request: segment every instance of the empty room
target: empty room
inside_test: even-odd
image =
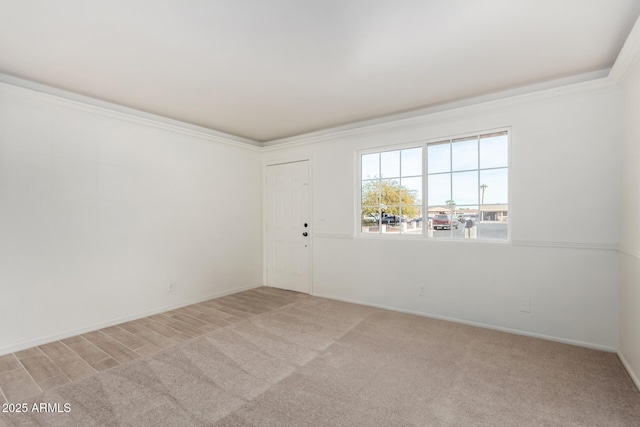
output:
[[[0,426],[640,426],[640,0],[481,1],[283,0],[86,1],[0,0]]]

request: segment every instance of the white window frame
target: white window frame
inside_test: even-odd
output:
[[[383,238],[387,239],[392,238],[413,239],[422,239],[426,237],[425,233],[418,234],[386,233],[363,233],[361,223],[362,201],[362,155],[404,150],[405,149],[422,148],[422,167],[421,172],[422,174],[423,196],[425,192],[425,172],[426,168],[425,159],[425,151],[426,145],[423,139],[414,141],[380,147],[364,149],[357,151],[356,161],[357,163],[357,178],[356,182],[357,194],[356,224],[358,237],[369,238]],[[425,201],[423,197],[421,209],[424,215],[425,209]]]
[[[511,141],[512,131],[511,126],[478,131],[410,141],[397,144],[367,148],[356,151],[356,192],[357,196],[356,211],[356,231],[355,235],[359,238],[370,239],[385,239],[416,240],[454,242],[475,242],[505,244],[510,244],[512,240],[512,214],[511,197],[512,191],[511,168]],[[424,226],[424,218],[428,216],[428,160],[427,156],[429,144],[446,141],[475,136],[479,138],[484,134],[507,132],[507,143],[508,157],[507,161],[508,203],[507,239],[488,239],[484,238],[464,239],[450,237],[428,237],[428,226]],[[422,233],[418,234],[396,233],[362,233],[362,155],[416,148],[422,147],[422,212],[423,222]],[[479,163],[478,168],[469,170],[481,172]]]

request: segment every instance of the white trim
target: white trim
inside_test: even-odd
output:
[[[87,326],[52,335],[20,342],[15,344],[0,348],[0,355],[4,355],[41,345],[93,331],[135,320],[183,307],[213,299],[257,288],[263,285],[259,284],[220,292],[165,306],[114,319],[107,321],[95,323]]]
[[[549,100],[559,96],[617,89],[619,84],[610,77],[610,68],[569,77],[448,103],[400,114],[395,114],[380,118],[361,121],[342,126],[276,140],[261,142],[225,133],[126,107],[0,73],[0,89],[25,94],[39,100],[101,115],[128,121],[210,141],[263,152],[278,150],[367,133],[398,129],[407,129],[454,120],[472,114],[485,114],[489,112],[525,103]]]
[[[350,240],[354,239],[391,240],[406,241],[437,242],[438,245],[442,243],[486,244],[507,245],[528,247],[551,248],[576,249],[619,251],[635,257],[640,258],[640,250],[635,250],[630,252],[618,248],[617,244],[593,243],[571,242],[541,241],[525,241],[517,240],[513,241],[484,239],[455,239],[441,238],[437,239],[429,238],[422,238],[422,236],[416,235],[384,234],[368,234],[364,233],[358,236],[345,233],[316,233],[313,238],[328,239],[346,239]]]
[[[592,80],[582,80],[577,82],[565,79],[557,80],[550,83],[561,81],[564,85],[533,85],[518,89],[510,90],[427,108],[408,113],[398,114],[376,119],[358,122],[347,125],[276,140],[267,141],[262,144],[264,151],[274,151],[342,138],[390,130],[404,130],[451,121],[474,114],[482,114],[527,103],[553,100],[559,96],[574,95],[594,92],[618,90],[618,86],[607,77],[608,69],[574,77],[583,77],[587,76]]]
[[[616,249],[620,252],[629,256],[634,257],[640,259],[640,249],[623,246],[620,246]]]
[[[416,311],[378,304],[370,303],[352,299],[342,298],[321,294],[315,294],[313,296],[339,301],[378,308],[396,312],[411,314],[429,318],[447,321],[460,324],[504,332],[536,338],[544,339],[550,341],[573,345],[613,353],[617,352],[616,348],[582,341],[574,340],[510,328],[503,327],[484,323],[471,321],[455,318]]]
[[[268,245],[267,241],[268,237],[268,206],[267,183],[268,179],[267,174],[267,165],[263,160],[262,167],[262,206],[261,205],[262,216],[262,281],[265,286],[269,286],[267,275],[267,268],[268,258],[267,251]]]
[[[65,91],[13,77],[0,73],[0,92],[29,97],[35,100],[94,114],[104,117],[113,118],[141,125],[201,139],[206,141],[224,144],[257,151],[261,151],[261,144],[255,141],[217,131],[149,113]]]
[[[358,239],[369,240],[389,240],[421,242],[426,242],[426,244],[431,244],[438,245],[448,243],[470,245],[482,244],[499,245],[510,245],[511,241],[504,239],[488,239],[476,238],[472,239],[464,238],[442,237],[429,237],[425,234],[421,234],[381,233],[362,233],[356,236]]]
[[[638,390],[640,391],[640,380],[631,367],[620,350],[619,349],[616,353],[623,366],[629,375]]]
[[[619,85],[623,84],[628,71],[635,58],[640,50],[640,16],[636,21],[614,63],[609,74],[609,78],[614,84]]]
[[[360,238],[378,238],[389,235],[406,239],[430,240],[435,238],[428,236],[427,229],[423,226],[420,234],[394,233],[363,233],[360,226],[362,207],[362,156],[370,154],[381,154],[386,152],[417,148],[422,149],[422,159],[421,163],[422,169],[422,217],[428,216],[428,189],[429,185],[428,154],[429,144],[447,142],[451,148],[454,140],[462,138],[475,137],[479,142],[482,136],[497,133],[506,133],[507,139],[507,147],[508,163],[506,167],[480,168],[480,155],[481,145],[477,144],[478,153],[477,168],[468,170],[454,171],[452,163],[448,172],[437,173],[444,175],[449,175],[450,186],[453,186],[452,175],[457,172],[477,172],[478,180],[482,171],[496,169],[507,169],[508,201],[513,190],[510,183],[511,173],[511,140],[512,126],[506,126],[498,127],[446,136],[440,136],[427,139],[419,139],[401,143],[368,148],[355,151],[355,192],[357,196],[355,206],[355,237]],[[512,219],[507,224],[508,230],[507,239],[496,240],[502,243],[510,243]],[[453,239],[453,229],[449,237],[440,237],[435,240],[453,240],[472,241],[465,239]],[[478,210],[482,208],[480,201],[480,190],[478,187]],[[448,160],[453,161],[451,154]],[[491,241],[490,239],[474,239]],[[450,194],[454,193],[451,187]],[[509,209],[509,203],[505,204]]]
[[[510,243],[515,246],[547,247],[552,248],[586,249],[595,250],[600,250],[615,251],[618,249],[618,245],[614,243],[577,242],[569,242],[547,241],[535,241],[513,240]]]
[[[314,275],[313,274],[314,267],[313,258],[313,252],[314,248],[313,239],[315,227],[314,215],[313,188],[314,190],[313,177],[313,162],[310,155],[308,161],[308,205],[309,225],[308,229],[309,245],[308,263],[309,273],[309,295],[313,295],[314,284],[313,279]]]
[[[356,150],[356,156],[358,157],[362,155],[371,154],[382,153],[392,151],[396,151],[415,148],[422,148],[426,146],[427,140],[423,138],[412,140],[406,142],[392,143],[384,143],[384,145],[374,146]],[[361,178],[361,169],[359,175]]]
[[[352,201],[354,210],[353,213],[355,220],[352,225],[352,234],[354,238],[358,237],[362,229],[361,212],[362,195],[361,197],[362,175],[362,156],[356,148],[353,152],[353,164],[355,173],[353,177],[354,191],[354,196]]]

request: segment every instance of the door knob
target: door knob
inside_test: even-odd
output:
[[[308,237],[308,233],[307,232],[303,232],[302,235],[306,237],[307,235]]]

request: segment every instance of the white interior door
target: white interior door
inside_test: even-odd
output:
[[[301,292],[310,293],[310,275],[309,266],[310,246],[309,169],[308,160],[291,163],[267,166],[267,282],[269,286]]]

